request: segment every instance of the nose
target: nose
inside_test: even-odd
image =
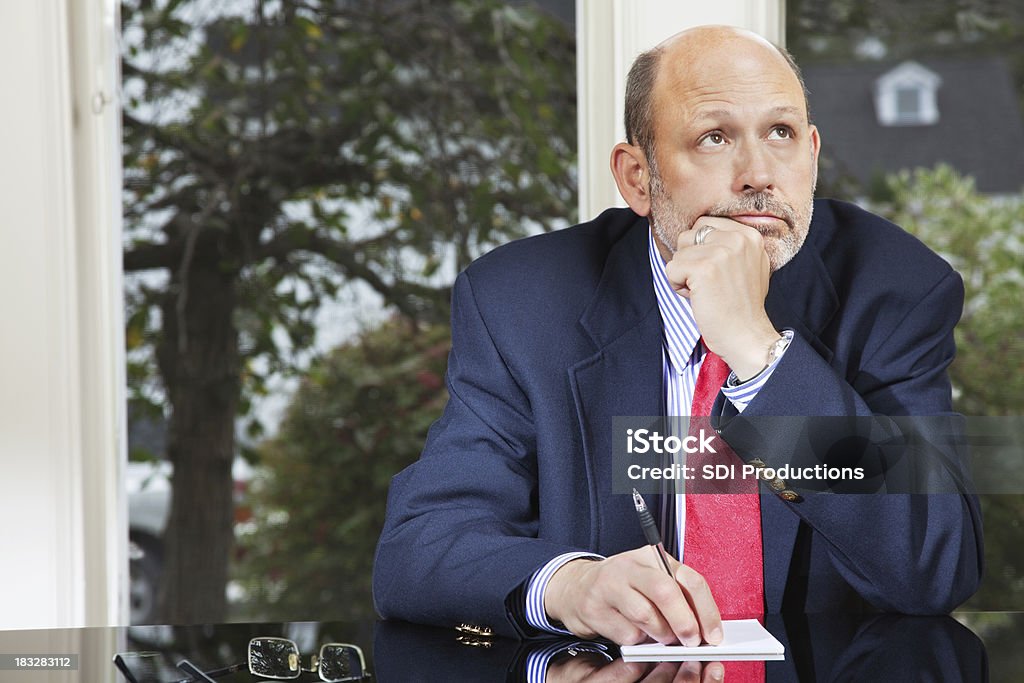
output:
[[[735,156],[734,191],[742,193],[770,191],[774,189],[774,174],[772,160],[768,151],[755,141],[743,145],[740,153]]]

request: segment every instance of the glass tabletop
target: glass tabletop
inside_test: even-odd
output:
[[[149,683],[190,680],[176,665],[185,658],[204,672],[246,663],[248,641],[262,636],[292,639],[301,654],[302,667],[309,667],[309,657],[327,643],[348,643],[361,648],[373,681],[537,681],[538,660],[547,681],[580,680],[579,671],[617,673],[611,680],[659,680],[670,665],[644,665],[626,672],[613,645],[599,642],[595,648],[571,639],[547,639],[519,642],[510,639],[469,636],[452,629],[383,621],[359,622],[301,622],[33,630],[0,632],[0,680],[15,683],[124,681],[111,661],[115,653],[152,653],[142,657],[126,655],[141,681]],[[765,663],[766,681],[1016,681],[1024,671],[1024,612],[962,612],[950,617],[919,617],[895,615],[770,615],[764,625],[786,646],[785,660]],[[73,654],[76,668],[67,669],[9,665],[18,654],[23,659]],[[226,683],[258,680],[244,668],[215,677]],[[306,673],[298,681],[318,681],[318,675]]]

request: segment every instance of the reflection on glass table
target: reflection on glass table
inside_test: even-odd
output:
[[[843,681],[953,681],[976,682],[989,680],[989,656],[981,639],[953,617],[920,617],[889,615],[769,615],[765,627],[785,645],[786,659],[763,663],[766,682]],[[408,682],[454,680],[509,681],[605,680],[625,682],[655,680],[700,680],[703,672],[712,664],[699,662],[625,663],[602,642],[595,648],[581,647],[578,641],[551,639],[520,643],[494,638],[489,644],[470,647],[460,644],[449,630],[380,621],[374,634],[375,670],[379,680]],[[539,652],[547,657],[541,670],[536,665]]]
[[[302,683],[374,672],[371,681],[546,681],[602,679],[624,681],[672,680],[682,667],[677,663],[623,663],[614,644],[550,638],[519,642],[483,633],[468,634],[452,629],[391,622],[354,621],[350,622],[300,622],[0,631],[0,654],[62,652],[78,656],[79,671],[0,672],[0,680],[57,683],[113,683],[127,680],[111,662],[116,652],[139,683],[215,680],[219,683],[233,683],[269,680],[249,672],[249,643],[262,638],[279,648],[273,656],[264,652],[263,662],[285,667],[278,680],[295,680]],[[1016,681],[1024,671],[1024,612],[969,612],[950,617],[918,617],[891,615],[769,615],[764,626],[785,645],[785,660],[765,662],[765,681]],[[322,660],[334,658],[344,666],[340,671]],[[336,644],[338,649],[323,651],[323,644]]]

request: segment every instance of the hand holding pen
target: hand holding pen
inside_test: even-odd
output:
[[[619,644],[636,644],[653,640],[665,644],[699,645],[702,641],[714,644],[721,642],[722,635],[720,614],[705,580],[694,570],[663,554],[653,517],[643,532],[650,545],[654,546],[658,559],[652,563],[651,548],[642,547],[616,554],[601,560],[579,559],[568,562],[556,571],[549,581],[544,596],[544,607],[550,620],[561,622],[569,631],[583,638],[605,637]]]

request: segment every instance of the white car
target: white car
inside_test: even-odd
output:
[[[171,481],[173,466],[167,461],[152,462],[129,462],[126,471],[126,487],[128,499],[130,580],[130,624],[153,623],[158,592],[163,569],[163,536],[169,517],[172,490]],[[252,468],[244,459],[236,458],[232,467],[237,505],[252,474]]]
[[[170,509],[171,489],[170,477],[173,470],[170,463],[163,462],[129,462],[126,471],[126,487],[128,498],[130,581],[130,624],[152,623],[163,566],[163,534],[166,527]]]

